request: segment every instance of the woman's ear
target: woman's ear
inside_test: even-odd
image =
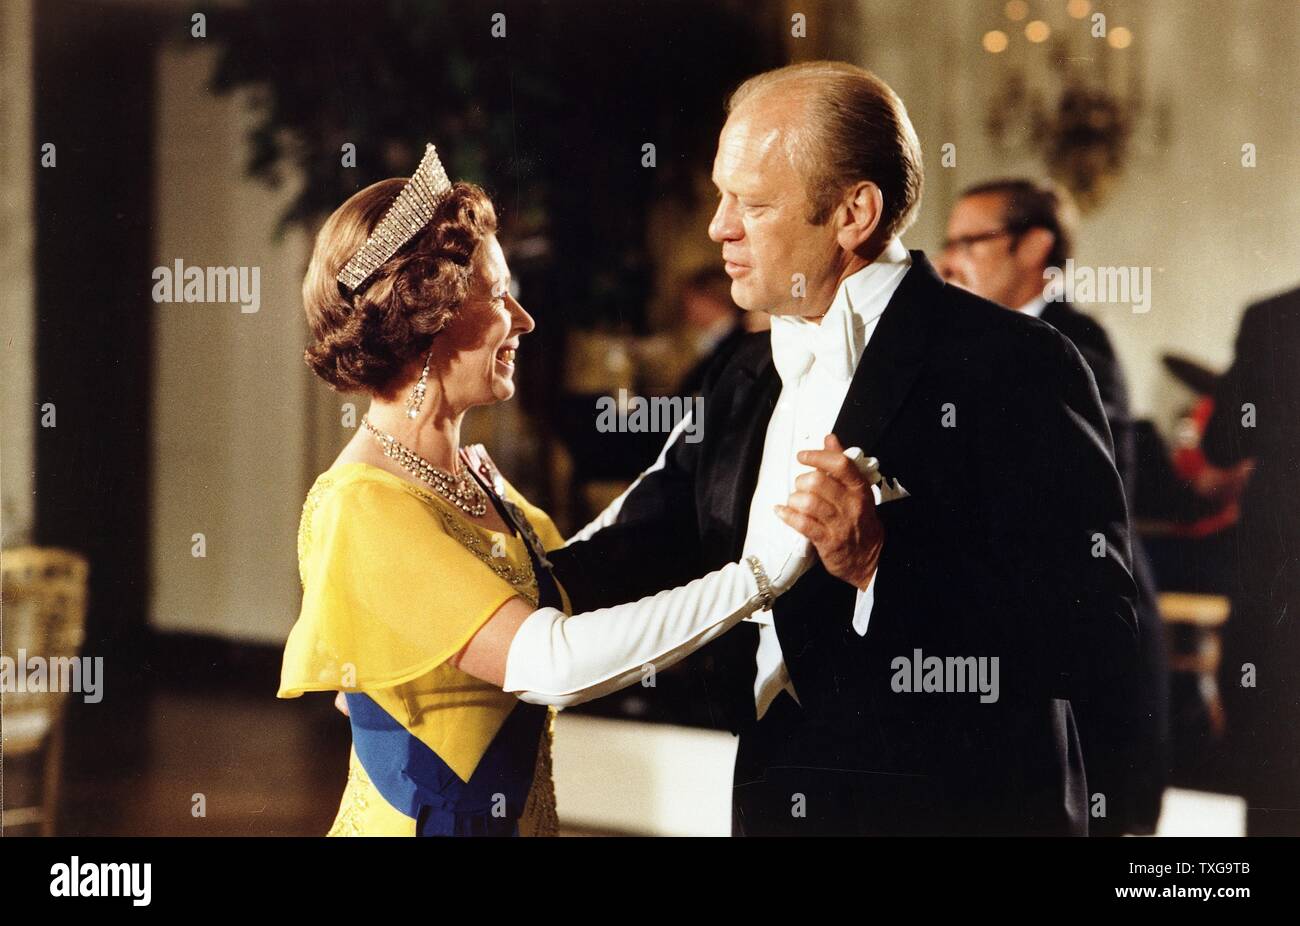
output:
[[[873,236],[879,226],[883,210],[883,197],[878,185],[869,181],[863,181],[856,184],[847,191],[837,214],[841,223],[837,233],[837,240],[841,247],[848,251],[857,251]]]

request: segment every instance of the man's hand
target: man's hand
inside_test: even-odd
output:
[[[334,705],[344,716],[350,716],[350,714],[344,692],[340,690],[337,695],[335,700]]]
[[[854,461],[848,457],[834,434],[826,436],[824,450],[801,451],[797,455],[798,461],[815,469],[796,478],[795,488],[786,505],[775,506],[780,519],[812,541],[827,572],[864,591],[876,572],[884,540],[883,526],[877,517],[874,498],[870,485]]]

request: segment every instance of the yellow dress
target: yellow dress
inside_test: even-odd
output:
[[[298,559],[303,598],[300,615],[287,640],[278,697],[291,698],[308,691],[344,691],[350,708],[353,740],[347,783],[331,835],[550,835],[556,830],[554,795],[550,774],[550,711],[524,702],[448,664],[501,605],[517,595],[538,606],[540,584],[521,533],[497,533],[468,519],[438,495],[368,463],[335,466],[318,477],[304,503],[298,538]],[[546,551],[564,543],[549,517],[497,476],[497,487],[527,520]],[[544,574],[542,588],[567,614],[571,608],[563,589]]]

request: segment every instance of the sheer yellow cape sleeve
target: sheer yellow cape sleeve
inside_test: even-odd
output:
[[[310,531],[302,559],[303,603],[286,645],[278,697],[296,697],[307,691],[379,688],[402,684],[427,673],[460,651],[498,608],[517,593],[509,583],[485,567],[446,530],[432,505],[402,488],[368,481],[346,481],[326,491],[311,514]]]

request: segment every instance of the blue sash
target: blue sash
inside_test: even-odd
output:
[[[517,836],[518,822],[531,788],[539,743],[549,708],[518,701],[486,750],[468,781],[464,781],[432,750],[364,693],[346,693],[356,755],[375,787],[390,805],[415,820],[418,836]],[[562,609],[561,595],[549,569],[541,561],[531,542],[525,543],[538,582],[539,606]],[[532,541],[531,531],[521,530],[508,510],[489,492],[503,518],[527,541]]]

